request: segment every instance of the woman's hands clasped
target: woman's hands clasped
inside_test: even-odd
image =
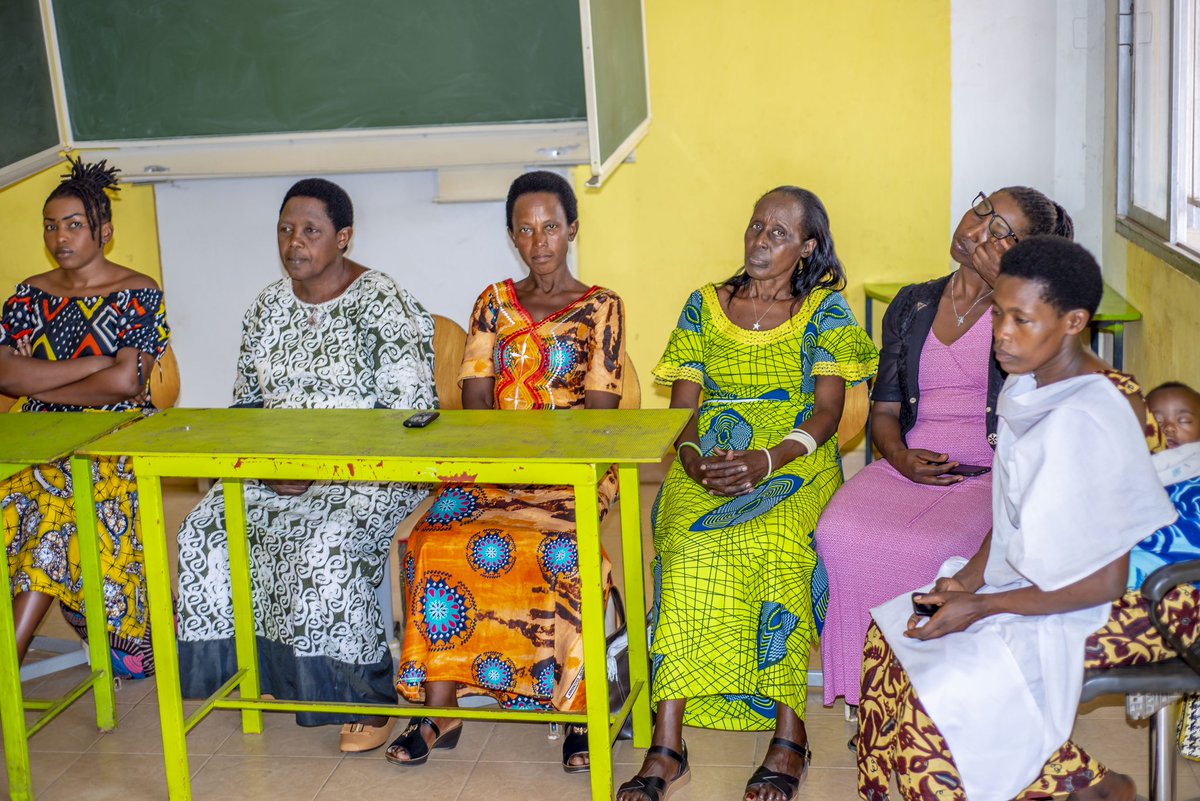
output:
[[[712,495],[733,497],[750,493],[758,482],[768,475],[768,458],[762,450],[728,450],[715,448],[710,456],[704,457],[689,448],[681,451],[681,462],[689,477],[706,488]]]
[[[969,591],[960,581],[954,578],[943,577],[938,579],[931,592],[918,596],[914,600],[920,603],[937,605],[939,609],[933,616],[926,618],[916,615],[911,616],[904,636],[920,640],[936,639],[951,633],[961,631],[988,614],[986,608],[986,596]],[[924,626],[919,624],[922,619],[927,621]]]

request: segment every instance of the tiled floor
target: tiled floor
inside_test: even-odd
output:
[[[220,712],[211,715],[187,737],[196,801],[286,799],[290,801],[331,801],[346,798],[420,798],[435,801],[552,799],[558,801],[589,798],[587,775],[565,775],[559,767],[560,745],[548,739],[546,725],[468,723],[457,750],[436,750],[426,766],[405,769],[387,764],[381,751],[362,755],[340,755],[336,727],[300,728],[289,714],[268,715],[263,735],[242,735],[236,713]],[[166,798],[154,680],[124,683],[117,692],[118,728],[104,735],[96,730],[90,697],[79,702],[30,741],[35,791],[38,801],[135,801]],[[744,734],[688,729],[686,735],[693,767],[692,782],[672,798],[678,801],[729,800],[740,798],[744,783],[763,755],[770,734]],[[845,746],[854,728],[845,722],[843,705],[823,708],[819,689],[811,691],[807,725],[815,761],[800,799],[856,799],[853,755]],[[1126,722],[1121,705],[1091,704],[1081,715],[1075,732],[1079,741],[1113,769],[1132,774],[1144,794],[1147,786],[1147,728]],[[29,682],[24,689],[28,697],[56,695],[79,679],[81,668]],[[200,496],[193,486],[175,485],[167,488],[167,520],[173,526]],[[1177,798],[1192,799],[1200,796],[1200,765],[1180,760]],[[616,745],[617,782],[631,777],[640,761],[640,753],[623,742]],[[604,540],[610,556],[617,557],[615,515],[604,524]],[[647,513],[655,488],[650,483],[642,486],[643,513]],[[51,614],[46,627],[62,634],[60,616]]]

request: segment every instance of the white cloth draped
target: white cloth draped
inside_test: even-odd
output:
[[[1032,585],[1050,591],[1066,587],[1098,571],[1176,516],[1151,462],[1142,431],[1127,401],[1106,377],[1089,374],[1038,388],[1032,376],[1010,376],[1001,392],[993,496],[993,533],[982,593],[1001,592]],[[971,801],[1007,801],[1031,782],[1054,751],[1070,737],[1082,684],[1084,642],[1109,619],[1109,603],[1068,613],[1039,616],[997,615],[978,621],[963,631],[925,642],[902,637],[912,610],[908,593],[872,610],[873,616],[907,673],[927,712],[945,738]],[[965,563],[960,559],[947,561],[938,575],[952,575]]]

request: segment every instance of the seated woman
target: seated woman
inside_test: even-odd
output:
[[[816,532],[816,546],[829,579],[829,611],[820,639],[825,705],[842,695],[848,705],[858,705],[863,642],[870,619],[868,610],[921,581],[953,554],[974,552],[991,526],[991,475],[976,473],[991,466],[996,427],[996,400],[1004,375],[991,353],[990,301],[1001,254],[1020,240],[1036,234],[1074,235],[1072,220],[1062,208],[1037,190],[1013,185],[986,196],[981,192],[959,222],[951,241],[950,254],[959,267],[950,276],[903,288],[885,312],[879,374],[873,389],[871,438],[882,456],[849,480],[836,494],[823,513]],[[972,474],[966,477],[953,472],[961,466]]]
[[[0,393],[27,397],[22,412],[153,409],[147,386],[151,368],[167,346],[168,334],[162,292],[151,278],[110,261],[104,252],[113,235],[111,204],[106,191],[117,191],[115,168],[69,160],[71,171],[49,195],[43,209],[44,242],[59,267],[24,280],[4,305],[0,332]],[[63,460],[33,467],[0,482],[18,654],[22,660],[38,626],[55,597],[80,633],[86,630],[80,613],[83,597],[69,460]],[[96,459],[92,468],[110,642],[115,674],[139,679],[153,672],[137,509],[137,485],[126,457]]]
[[[353,231],[353,207],[344,189],[328,181],[308,178],[293,185],[285,195],[277,226],[278,251],[287,277],[268,286],[246,312],[233,396],[234,406],[303,409],[433,408],[436,404],[433,380],[432,319],[412,297],[385,274],[364,267],[345,257]],[[376,595],[397,526],[427,494],[422,487],[397,483],[245,481],[244,489],[262,693],[289,700],[395,704],[391,657]],[[224,499],[218,483],[185,519],[179,532],[178,634],[183,694],[189,697],[208,697],[236,672]],[[391,729],[392,717],[307,713],[296,715],[302,727],[342,723],[340,750],[366,751],[383,745]]]
[[[819,514],[842,480],[836,437],[846,386],[871,377],[879,355],[838,292],[845,284],[823,204],[809,191],[785,185],[766,193],[756,203],[744,236],[744,267],[729,280],[700,288],[688,298],[654,376],[672,387],[671,406],[697,411],[676,444],[677,453],[655,504],[654,529],[657,616],[652,645],[652,702],[658,707],[653,742],[638,775],[618,789],[619,801],[658,801],[689,773],[682,724],[729,730],[772,730],[776,732],[762,766],[752,776],[745,792],[749,801],[776,801],[793,798],[811,760],[804,723],[808,658],[824,607],[824,584],[813,575],[818,563],[811,536]]]
[[[1075,721],[1083,669],[1168,659],[1173,656],[1149,622],[1141,594],[1126,592],[1130,548],[1177,516],[1156,475],[1144,440],[1146,411],[1136,385],[1088,351],[1079,338],[1099,302],[1103,288],[1099,266],[1083,248],[1057,237],[1032,237],[1004,254],[992,304],[995,354],[1009,376],[999,397],[993,528],[970,560],[948,559],[930,593],[905,594],[873,610],[864,653],[858,751],[860,797],[872,801],[888,798],[889,773],[894,772],[904,799],[999,801],[1016,798],[1134,799],[1131,779],[1111,772],[1067,738]],[[1169,617],[1187,624],[1200,597],[1194,588],[1182,586],[1163,601]],[[912,614],[914,601],[935,608],[927,621]]]
[[[575,499],[571,487],[452,485],[444,487],[408,541],[404,580],[407,617],[397,689],[410,700],[431,706],[454,707],[459,695],[486,694],[508,708],[584,711],[579,579],[574,526]],[[569,273],[566,254],[578,231],[576,196],[565,179],[551,172],[531,172],[518,177],[511,185],[505,206],[509,235],[530,275],[519,282],[509,280],[487,287],[474,304],[460,376],[464,409],[614,409],[620,401],[623,366],[623,304],[613,291],[580,283]],[[387,760],[402,765],[424,764],[431,748],[455,748],[463,725],[458,720],[435,720],[416,717],[388,749]],[[563,743],[563,768],[572,773],[587,770],[586,730],[572,725]],[[599,487],[600,511],[603,516],[617,492],[615,473],[608,473]]]

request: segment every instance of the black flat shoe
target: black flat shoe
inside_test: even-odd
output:
[[[678,773],[668,782],[657,776],[637,776],[621,785],[617,791],[617,795],[629,791],[641,793],[649,801],[667,801],[672,793],[685,785],[690,777],[690,770],[688,762],[686,742],[682,746],[682,754],[664,746],[651,746],[646,752],[646,756],[663,755],[671,758],[679,764]]]
[[[804,761],[801,775],[797,777],[777,772],[761,766],[755,770],[746,786],[746,793],[750,793],[755,786],[768,785],[781,793],[790,801],[795,797],[800,785],[807,773],[811,760],[811,751],[804,745],[800,745],[784,738],[773,737],[770,742],[768,750],[774,747],[784,748],[802,756]]]
[[[572,764],[571,760],[579,756],[588,757],[588,740],[587,733],[588,729],[586,725],[567,724],[562,746],[562,769],[569,774],[583,773],[590,771],[590,761],[586,761],[581,764]]]
[[[412,766],[424,764],[428,759],[432,748],[454,749],[458,744],[463,728],[462,724],[449,731],[443,732],[432,718],[412,718],[403,732],[388,746],[385,756],[388,762],[404,766]],[[435,736],[432,745],[426,743],[420,732],[421,725],[428,726]],[[400,759],[393,755],[393,749],[401,748],[408,754],[408,759]]]

